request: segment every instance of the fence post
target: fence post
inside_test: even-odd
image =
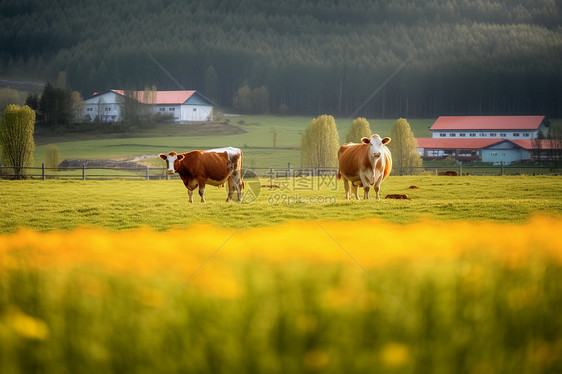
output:
[[[84,181],[86,180],[85,173],[85,164],[83,164],[82,171],[82,180]]]
[[[146,179],[148,182],[149,178],[149,166],[146,166]]]
[[[462,176],[462,161],[459,161],[459,176]]]
[[[291,164],[292,163],[288,162],[288,174],[290,177],[291,173]]]
[[[503,161],[500,161],[500,176],[503,176],[504,174]]]
[[[45,165],[46,164],[42,163],[42,180],[45,180]]]

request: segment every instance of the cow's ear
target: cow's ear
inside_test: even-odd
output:
[[[386,144],[390,143],[391,139],[390,137],[386,137],[382,139],[382,144]]]
[[[371,143],[370,142],[370,138],[364,137],[360,140],[364,143],[367,144]]]
[[[159,156],[162,160],[166,160],[167,159],[167,155],[161,154],[159,154]]]
[[[177,157],[177,161],[180,161],[184,159],[185,157],[185,155],[183,154],[178,154]]]

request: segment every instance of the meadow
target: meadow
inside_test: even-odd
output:
[[[189,125],[166,125],[153,129],[135,129],[125,133],[77,133],[58,136],[43,136],[36,139],[39,144],[35,153],[35,166],[40,166],[46,158],[45,154],[49,144],[55,144],[60,150],[61,158],[99,158],[103,159],[132,157],[142,155],[156,155],[170,151],[185,152],[196,149],[205,149],[229,146],[239,147],[244,153],[244,164],[248,167],[287,167],[288,162],[295,166],[300,166],[300,146],[301,136],[313,118],[309,117],[282,117],[253,115],[227,117],[230,124],[238,127],[243,133],[232,133],[227,129],[219,129],[210,134],[198,135],[189,130]],[[395,120],[387,119],[385,120],[369,120],[372,131],[388,137]],[[414,119],[408,121],[417,136],[429,136],[428,128],[433,122],[432,120]],[[336,118],[341,143],[343,143],[352,119]],[[149,166],[162,167],[162,162],[154,157],[143,162]],[[273,135],[276,130],[277,134],[274,148]]]
[[[187,191],[180,180],[132,181],[128,180],[76,181],[49,180],[43,181],[0,181],[0,198],[2,202],[0,218],[0,232],[15,232],[19,226],[41,231],[67,230],[82,226],[94,226],[112,230],[122,230],[147,226],[159,231],[175,228],[183,228],[202,223],[231,228],[273,225],[292,220],[322,219],[350,221],[374,217],[395,223],[410,223],[423,218],[442,220],[477,220],[511,222],[524,222],[537,211],[562,213],[562,176],[513,176],[495,177],[477,176],[455,177],[431,176],[390,176],[381,186],[381,201],[346,200],[342,182],[332,178],[322,179],[316,178],[246,180],[248,194],[254,188],[259,197],[252,204],[225,203],[226,189],[210,186],[206,188],[207,204],[200,204],[196,194],[194,204],[188,204]],[[386,194],[407,194],[412,200],[384,200]],[[261,185],[276,185],[282,188],[269,189]],[[420,189],[409,189],[415,185]]]
[[[0,180],[0,372],[5,373],[366,373],[557,373],[562,371],[562,327],[559,312],[562,307],[562,195],[562,176],[391,176],[381,184],[381,200],[345,201],[342,182],[327,177],[246,179],[246,201],[226,204],[224,188],[207,187],[206,202],[189,204],[186,190],[180,180]],[[239,127],[252,130],[243,134],[182,138],[173,128],[164,139],[145,132],[146,137],[96,140],[85,139],[56,143],[64,157],[116,158],[190,145],[216,147],[226,139],[241,141],[251,163],[253,149],[256,164],[286,167],[286,158],[296,154],[304,119],[279,132],[279,151],[266,144],[278,124],[270,117],[263,119],[241,117]],[[385,194],[407,194],[411,200],[384,200]],[[381,128],[380,133],[390,133],[391,122]],[[45,146],[39,146],[35,160],[39,161]]]

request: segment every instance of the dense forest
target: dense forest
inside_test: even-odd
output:
[[[432,117],[439,115],[494,114],[545,114],[551,117],[562,117],[562,1],[558,0],[298,0],[117,0],[49,0],[0,0],[0,72],[7,76],[54,80],[60,71],[66,72],[69,84],[87,98],[92,92],[110,89],[141,89],[155,84],[159,90],[196,89],[226,108],[231,107],[235,93],[242,86],[265,87],[269,94],[269,110],[276,114],[280,107],[296,115],[326,113],[343,116],[391,117],[405,116]]]

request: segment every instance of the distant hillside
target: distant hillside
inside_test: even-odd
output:
[[[424,2],[412,0],[280,0],[273,2],[261,0],[126,0],[117,1],[50,0],[0,0],[0,71],[12,76],[39,75],[54,81],[59,71],[66,71],[70,85],[84,95],[110,88],[140,89],[153,83],[160,89],[196,88],[223,106],[230,106],[235,92],[244,84],[254,87],[267,86],[271,111],[276,112],[280,104],[287,104],[291,113],[351,115],[363,102],[365,106],[354,114],[372,117],[420,116],[425,117],[448,114],[546,114],[552,117],[562,117],[562,20],[561,2],[553,0],[435,0]],[[371,101],[364,101],[406,60],[406,64]]]

